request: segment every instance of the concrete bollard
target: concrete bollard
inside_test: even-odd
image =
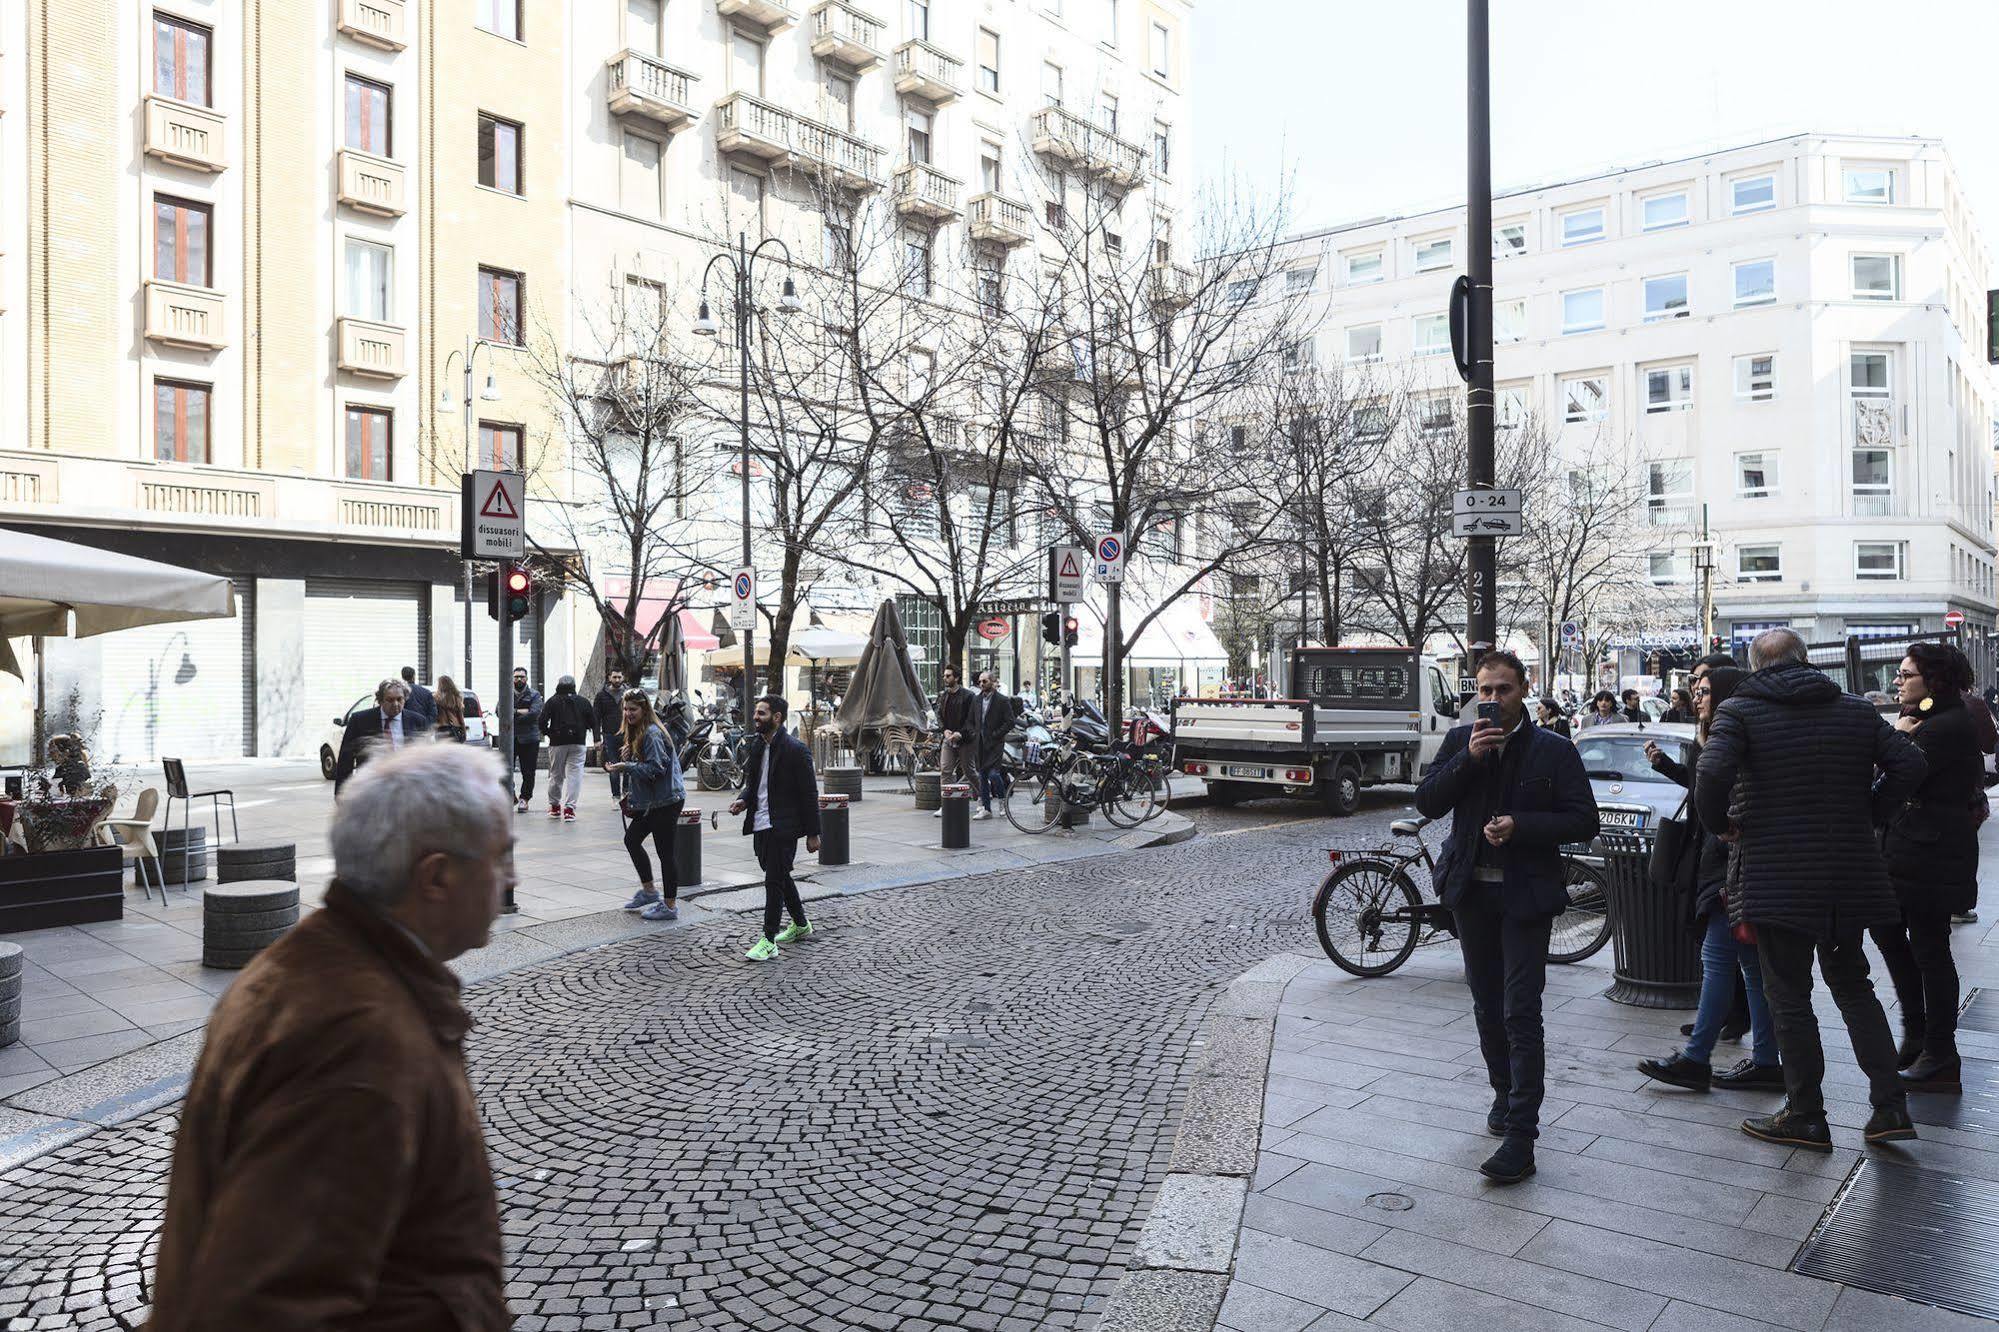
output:
[[[290,842],[274,842],[262,844],[240,843],[216,847],[214,852],[216,880],[219,884],[250,880],[296,880],[295,857],[295,844]]]
[[[940,786],[942,814],[941,844],[944,849],[966,849],[970,847],[970,817],[972,786],[964,783],[947,783]]]
[[[935,771],[921,771],[914,773],[912,783],[914,798],[914,808],[920,812],[940,809],[942,777],[940,773]]]
[[[19,1038],[20,1012],[23,971],[23,951],[18,945],[0,942],[0,1048],[16,1043]]]
[[[848,865],[850,857],[850,820],[849,797],[837,794],[822,794],[819,798],[820,821],[821,825],[819,863],[823,866]]]
[[[299,920],[299,893],[296,883],[282,880],[248,880],[216,885],[203,891],[203,966],[233,970],[247,965],[262,949],[275,942]]]
[[[674,839],[674,866],[677,886],[682,889],[698,885],[703,879],[703,865],[701,839],[702,810],[683,807]]]
[[[846,795],[852,802],[859,802],[863,797],[862,779],[863,771],[859,766],[836,766],[824,769],[821,779],[821,788],[825,793]]]

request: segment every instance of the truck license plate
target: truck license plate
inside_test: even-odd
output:
[[[1600,810],[1599,815],[1600,827],[1609,830],[1632,831],[1642,830],[1645,825],[1645,815],[1644,811],[1622,810]]]
[[[1269,777],[1269,770],[1263,767],[1239,765],[1226,765],[1223,770],[1223,775],[1228,777],[1262,779]]]

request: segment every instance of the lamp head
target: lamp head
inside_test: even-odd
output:
[[[793,278],[785,277],[777,307],[779,312],[787,315],[801,312],[804,308],[803,302],[798,295]]]
[[[489,370],[480,393],[480,398],[484,401],[498,401],[502,396],[497,387],[495,375]]]
[[[715,337],[719,330],[708,303],[704,298],[700,304],[692,330],[696,336]]]
[[[447,387],[440,392],[436,409],[439,414],[448,414],[454,411],[456,407],[451,390]]]

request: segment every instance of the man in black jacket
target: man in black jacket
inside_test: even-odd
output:
[[[995,674],[987,670],[979,676],[979,692],[970,700],[965,717],[966,729],[975,744],[975,760],[979,776],[975,786],[981,800],[981,810],[971,817],[977,819],[991,819],[994,795],[1004,796],[1005,780],[1003,769],[1005,742],[1015,723],[1015,712],[1010,700],[997,690]]]
[[[754,716],[756,734],[746,756],[745,783],[729,812],[744,815],[743,833],[751,836],[758,862],[765,872],[765,911],[762,934],[745,954],[750,961],[776,960],[779,944],[810,937],[813,929],[806,917],[792,873],[800,836],[805,836],[807,851],[817,853],[820,843],[818,796],[810,752],[802,743],[783,729],[789,706],[781,696],[767,695],[757,701]],[[779,933],[780,919],[787,910],[793,922]]]
[[[1784,1070],[1788,1101],[1778,1114],[1744,1120],[1743,1131],[1765,1141],[1829,1153],[1832,1147],[1822,1096],[1824,1057],[1811,999],[1813,954],[1846,1024],[1857,1062],[1868,1077],[1874,1111],[1863,1132],[1870,1144],[1915,1138],[1898,1072],[1896,1042],[1871,984],[1861,936],[1868,927],[1900,918],[1874,832],[1920,783],[1927,765],[1918,749],[1867,704],[1810,667],[1804,641],[1789,629],[1760,633],[1749,650],[1752,674],[1716,712],[1697,769],[1695,800],[1701,823],[1736,846],[1727,892],[1731,920],[1754,926],[1763,982]]]
[[[538,723],[539,733],[549,741],[550,765],[548,792],[550,817],[574,822],[581,779],[583,755],[594,720],[591,706],[583,701],[572,677],[565,675],[559,679],[555,693],[544,703]]]
[[[406,710],[423,721],[427,729],[434,729],[437,721],[437,706],[432,691],[418,681],[415,667],[406,666],[401,669],[401,676],[408,693]]]
[[[593,731],[600,748],[600,763],[607,768],[618,760],[622,717],[622,698],[625,691],[625,677],[621,668],[613,664],[608,670],[605,683],[592,700]],[[613,800],[622,799],[622,772],[612,771],[608,774]]]
[[[1496,650],[1483,655],[1476,677],[1480,706],[1497,705],[1498,717],[1451,729],[1416,796],[1416,807],[1429,819],[1452,813],[1452,828],[1433,874],[1441,899],[1454,913],[1482,1051],[1496,1099],[1487,1117],[1488,1131],[1504,1140],[1480,1170],[1498,1183],[1516,1183],[1535,1172],[1533,1147],[1544,1090],[1544,1034],[1541,1007],[1553,920],[1569,906],[1561,846],[1591,841],[1599,826],[1594,796],[1575,744],[1534,725],[1525,714],[1525,669],[1516,655]]]
[[[526,812],[533,798],[540,743],[539,720],[543,702],[543,696],[530,685],[526,667],[516,667],[513,674],[513,744],[515,765],[520,774],[520,785],[516,808],[518,812]]]
[[[383,680],[376,691],[376,708],[351,712],[346,718],[334,776],[336,798],[349,778],[381,748],[396,749],[425,736],[430,729],[426,722],[407,707],[408,688],[399,680]]]
[[[939,767],[941,783],[962,782],[976,786],[979,781],[975,767],[976,738],[967,735],[969,710],[977,694],[962,685],[957,664],[946,664],[942,671],[942,685],[935,706],[942,738]],[[941,807],[933,816],[941,817]]]

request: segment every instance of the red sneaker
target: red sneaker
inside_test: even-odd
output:
[[[560,806],[552,804],[548,808],[548,814],[550,818],[562,818],[562,810]]]
[[[575,821],[577,816],[574,806],[565,806],[561,815],[565,821]]]

